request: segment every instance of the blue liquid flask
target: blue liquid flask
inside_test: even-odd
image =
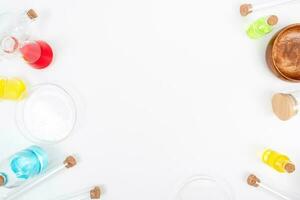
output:
[[[1,185],[7,188],[11,188],[16,187],[20,185],[27,180],[31,178],[44,172],[48,166],[49,159],[47,153],[41,148],[37,146],[32,146],[13,155],[2,163],[0,166],[0,185]]]

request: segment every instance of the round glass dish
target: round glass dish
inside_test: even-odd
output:
[[[203,175],[199,175],[190,178],[183,183],[176,194],[174,200],[232,200],[234,199],[232,190],[226,182],[220,179],[217,179],[213,177]]]
[[[62,141],[68,137],[71,133],[74,128],[76,120],[76,108],[74,100],[66,90],[59,86],[54,84],[43,84],[33,87],[32,89],[24,100],[19,102],[16,109],[16,122],[18,127],[20,131],[26,138],[35,143],[46,144],[54,144]]]

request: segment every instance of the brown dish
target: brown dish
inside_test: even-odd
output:
[[[267,48],[266,55],[266,60],[269,67],[273,73],[281,79],[293,82],[300,82],[300,24],[294,24],[284,28],[274,35],[274,36],[269,43]]]

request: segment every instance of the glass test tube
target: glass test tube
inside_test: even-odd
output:
[[[64,195],[51,199],[52,200],[85,200],[100,199],[101,194],[101,190],[99,186],[93,186],[95,187],[91,187],[78,191],[68,194]]]
[[[261,188],[268,192],[277,196],[281,198],[281,199],[288,200],[292,200],[291,198],[280,192],[261,182],[261,180],[256,176],[252,174],[248,176],[247,181],[248,185],[249,185],[256,188]]]
[[[64,161],[63,164],[61,164],[49,170],[49,171],[33,180],[19,189],[19,188],[14,190],[1,198],[0,199],[3,200],[14,200],[21,195],[30,190],[34,187],[40,183],[53,176],[66,169],[68,169],[74,167],[77,163],[77,162],[76,158],[72,156],[68,156]]]
[[[284,93],[277,93],[273,95],[272,100],[272,108],[275,115],[280,119],[284,121],[288,120],[295,116],[298,112],[299,108],[300,96],[300,91],[294,91],[296,92]]]
[[[298,0],[270,0],[272,1],[257,3],[253,4],[249,3],[242,4],[240,7],[240,13],[242,16],[246,16],[251,13],[255,11],[256,11],[273,7],[289,3],[296,1],[300,1]]]

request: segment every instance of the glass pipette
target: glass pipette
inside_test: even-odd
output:
[[[251,13],[255,11],[256,11],[260,10],[277,6],[285,4],[296,1],[300,1],[298,0],[272,0],[267,2],[257,3],[253,4],[249,3],[242,4],[240,7],[240,13],[242,16],[246,16]]]
[[[66,169],[69,169],[73,167],[77,164],[77,161],[75,157],[73,156],[68,156],[63,162],[63,163],[46,172],[42,175],[37,177],[27,184],[20,188],[14,190],[3,197],[2,196],[1,200],[14,200],[21,195],[34,187],[40,183],[53,176]]]
[[[101,194],[101,190],[99,186],[95,186],[93,187],[88,188],[78,191],[74,192],[70,194],[68,194],[51,199],[52,200],[87,200],[100,199]]]
[[[251,186],[258,188],[258,187],[262,188],[267,191],[281,198],[281,199],[288,200],[292,200],[292,199],[281,193],[262,183],[261,184],[261,180],[253,174],[248,176],[247,183]]]

